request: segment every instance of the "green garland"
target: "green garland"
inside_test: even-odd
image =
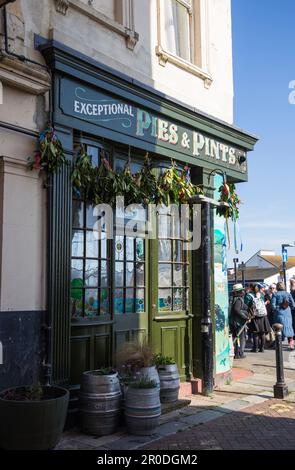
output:
[[[172,162],[172,167],[166,170],[157,178],[153,169],[151,161],[147,154],[144,161],[143,167],[139,172],[132,174],[130,168],[130,163],[128,162],[121,173],[115,173],[104,154],[101,155],[101,164],[97,167],[93,167],[91,163],[91,159],[82,147],[74,165],[72,176],[74,191],[79,197],[82,197],[96,204],[103,203],[114,205],[116,201],[116,196],[124,196],[126,206],[133,203],[142,203],[147,204],[151,203],[168,205],[172,203],[176,204],[187,203],[191,197],[202,192],[201,187],[191,184],[190,177],[189,168],[185,167],[181,173],[177,170],[174,162]]]
[[[62,166],[67,164],[63,148],[61,143],[57,137],[56,133],[53,127],[49,125],[44,131],[39,134],[38,143],[38,149],[36,150],[33,159],[31,156],[28,160],[28,165],[29,169],[44,170],[48,174],[52,174],[57,172]]]
[[[153,167],[147,153],[142,168],[139,172],[132,174],[129,161],[125,166],[122,172],[116,174],[102,150],[100,165],[96,167],[92,166],[91,158],[82,146],[72,167],[72,181],[74,193],[78,196],[86,199],[95,204],[103,203],[114,205],[118,196],[124,196],[126,206],[133,203],[156,204],[187,204],[192,197],[203,192],[200,186],[194,185],[191,181],[190,170],[187,166],[181,171],[177,169],[176,164],[172,160],[172,166],[162,172],[160,176],[156,176],[157,170]],[[38,136],[39,147],[36,151],[34,157],[29,159],[28,166],[31,170],[43,170],[48,174],[54,174],[64,165],[68,164],[61,144],[53,127],[49,125],[47,129]]]

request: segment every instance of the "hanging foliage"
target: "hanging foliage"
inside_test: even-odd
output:
[[[82,197],[97,204],[102,202],[114,205],[116,201],[116,196],[124,196],[125,204],[140,203],[148,204],[150,203],[163,204],[167,205],[173,203],[178,204],[188,202],[190,197],[202,192],[201,188],[192,184],[190,178],[190,169],[187,167],[181,172],[177,170],[174,161],[171,168],[167,169],[157,178],[152,167],[152,163],[147,154],[142,168],[139,172],[132,174],[129,160],[126,164],[122,172],[116,174],[102,151],[101,162],[98,167],[92,167],[91,158],[86,154],[83,147],[75,162],[72,175],[74,190],[78,196]]]
[[[57,172],[63,165],[67,164],[63,148],[61,143],[57,137],[56,133],[53,127],[49,126],[44,131],[39,134],[38,143],[38,148],[35,152],[34,157],[30,157],[28,160],[28,165],[30,169],[43,170],[48,174],[52,174]]]
[[[223,183],[219,188],[220,196],[219,202],[224,202],[228,204],[228,206],[222,206],[217,208],[217,214],[226,218],[227,219],[231,219],[234,223],[239,217],[239,206],[241,202],[236,192],[236,186],[232,183],[228,183],[225,177]]]
[[[202,187],[192,184],[190,174],[190,170],[187,166],[181,171],[177,170],[175,162],[172,162],[172,167],[164,171],[164,172],[160,177],[158,181],[158,202],[166,205],[173,204],[181,204],[188,203],[190,198],[198,194],[204,193],[201,188]]]

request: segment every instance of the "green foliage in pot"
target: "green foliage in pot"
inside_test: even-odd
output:
[[[176,363],[176,361],[171,357],[165,356],[160,353],[154,355],[154,362],[156,366],[167,365],[175,365]]]
[[[157,383],[153,380],[149,380],[151,379],[144,377],[142,377],[130,383],[129,385],[131,388],[140,389],[152,389],[157,388]]]

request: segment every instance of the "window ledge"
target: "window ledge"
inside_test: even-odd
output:
[[[213,81],[212,76],[207,72],[203,70],[197,66],[171,53],[164,50],[161,46],[156,46],[156,53],[159,58],[159,64],[166,67],[167,62],[169,62],[196,76],[197,76],[203,80],[205,88],[209,89]]]
[[[69,7],[84,15],[109,29],[110,30],[124,37],[126,41],[126,47],[131,50],[134,49],[139,39],[139,36],[137,32],[115,21],[103,14],[93,8],[93,7],[83,3],[81,0],[55,0],[56,4],[56,10],[60,13],[66,15]]]

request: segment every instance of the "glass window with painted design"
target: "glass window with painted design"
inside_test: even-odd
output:
[[[181,238],[180,229],[180,220],[170,215],[160,213],[158,217],[158,233],[159,237],[158,242],[158,308],[159,312],[174,312],[187,311],[189,307],[188,303],[190,282],[189,281],[189,261],[188,252],[183,249],[185,240]]]
[[[72,242],[71,265],[71,313],[72,319],[94,318],[106,314],[110,314],[110,289],[111,285],[110,274],[110,251],[109,242],[107,238],[107,232],[103,232],[99,240],[93,230],[96,218],[93,214],[94,206],[81,198],[75,193],[72,206]],[[100,162],[100,147],[92,146],[86,146],[87,154],[91,157],[92,165],[97,166]]]

